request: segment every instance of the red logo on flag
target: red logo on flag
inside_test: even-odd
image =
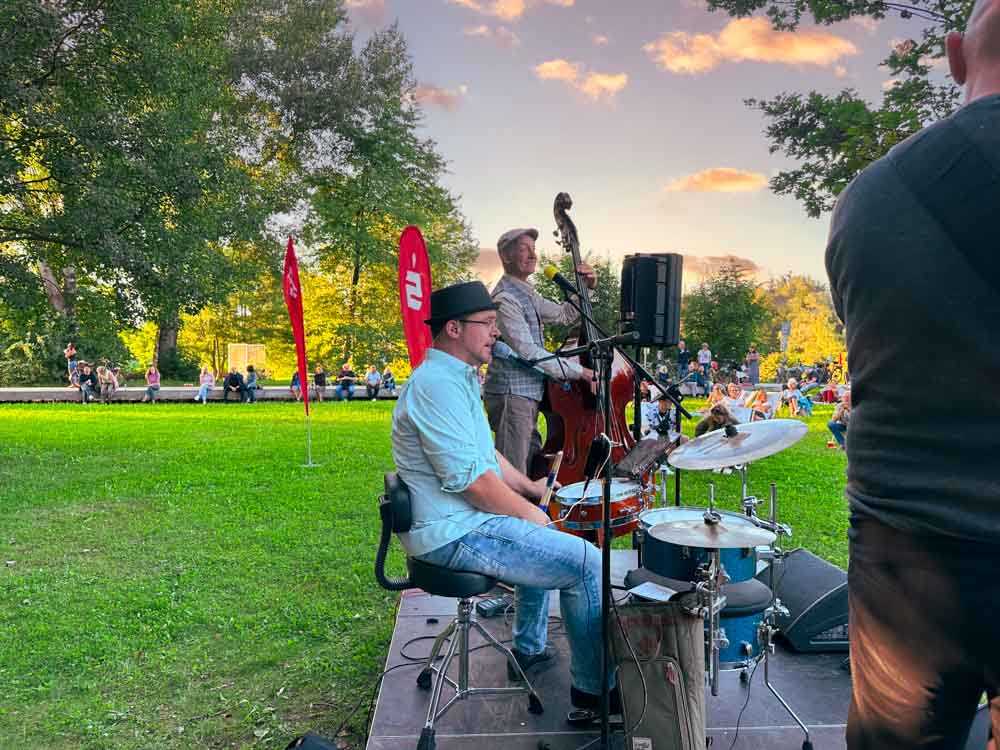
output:
[[[424,321],[430,317],[431,274],[429,258],[423,238],[417,226],[408,226],[403,232],[400,238],[399,269],[399,288],[402,320],[404,333],[408,348],[411,366],[415,368],[420,364],[432,342],[430,330]]]

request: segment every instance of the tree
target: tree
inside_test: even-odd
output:
[[[824,285],[805,276],[789,274],[782,278],[771,282],[766,287],[766,296],[772,312],[771,336],[776,336],[782,321],[791,324],[785,359],[789,362],[810,365],[828,358],[835,361],[845,347],[842,329],[837,319],[829,292]]]
[[[372,329],[371,322],[386,299],[387,279],[397,266],[398,238],[407,224],[419,225],[428,247],[435,285],[442,286],[465,274],[478,249],[452,195],[441,186],[445,163],[433,142],[417,136],[421,115],[415,99],[415,83],[405,41],[396,27],[374,34],[361,54],[365,91],[357,114],[344,130],[339,163],[312,174],[311,219],[307,237],[314,243],[322,271],[339,276],[345,273],[349,279],[346,298],[340,301],[347,315],[339,331],[343,342],[342,358],[346,360],[365,350],[376,352],[388,344],[383,329]],[[367,282],[367,297],[364,273],[375,276]],[[395,311],[387,320],[399,321]]]
[[[899,43],[883,63],[897,82],[885,92],[880,106],[867,103],[850,87],[836,95],[783,93],[771,99],[746,99],[747,106],[760,110],[770,121],[765,131],[771,143],[770,152],[780,152],[801,163],[797,168],[779,172],[770,182],[774,193],[792,195],[802,203],[808,215],[815,218],[832,209],[838,195],[865,166],[887,153],[889,149],[926,125],[951,113],[956,108],[960,92],[951,82],[936,84],[928,78],[932,62],[944,54],[944,36],[949,32],[963,29],[975,0],[913,0],[897,2],[886,0],[707,0],[710,10],[722,9],[735,17],[747,17],[763,9],[777,30],[794,30],[807,14],[818,24],[830,24],[863,15],[880,20],[891,13],[913,22],[915,37]]]
[[[596,323],[609,335],[616,335],[619,329],[620,303],[620,275],[609,259],[594,258],[590,255],[586,255],[581,258],[593,267],[597,278],[597,287],[588,292]],[[556,348],[569,338],[575,339],[579,334],[580,323],[571,326],[547,325],[545,330],[546,347],[551,350]],[[555,265],[566,279],[572,279],[574,275],[572,256],[567,253],[557,257],[542,256],[539,260],[538,266],[543,269],[549,265]],[[565,298],[560,288],[539,272],[536,276],[536,288],[542,296],[559,302]]]
[[[727,266],[685,295],[682,302],[682,335],[694,352],[702,342],[708,342],[716,360],[722,362],[742,361],[751,343],[760,341],[771,320],[771,312],[759,296],[757,285],[732,266]]]

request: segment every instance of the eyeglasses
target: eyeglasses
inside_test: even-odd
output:
[[[456,318],[457,322],[478,324],[493,327],[497,327],[497,322],[495,319],[486,321],[467,319],[457,319]]]

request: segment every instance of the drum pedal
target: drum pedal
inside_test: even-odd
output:
[[[508,594],[481,600],[476,603],[476,610],[479,615],[484,618],[491,618],[504,613],[507,609],[513,605],[513,597]]]

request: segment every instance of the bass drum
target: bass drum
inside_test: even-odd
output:
[[[682,506],[654,509],[643,513],[639,520],[639,553],[641,566],[661,576],[684,581],[696,581],[699,566],[709,561],[710,553],[706,548],[680,546],[659,540],[644,532],[661,523],[702,519],[706,509]],[[732,584],[753,579],[756,574],[757,558],[755,548],[722,548],[720,552],[720,560]],[[756,528],[746,516],[735,512],[718,511],[728,526],[749,526]]]

